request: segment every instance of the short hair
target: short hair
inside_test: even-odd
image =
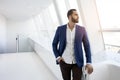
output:
[[[72,11],[76,11],[76,9],[70,9],[69,11],[68,9],[67,16],[69,19],[69,16],[74,12]]]

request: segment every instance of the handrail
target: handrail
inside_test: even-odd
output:
[[[120,46],[116,45],[106,44],[104,45],[116,47],[120,47]]]
[[[109,28],[107,29],[103,29],[100,31],[105,32],[120,32],[120,28]]]

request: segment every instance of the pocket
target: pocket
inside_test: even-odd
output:
[[[60,64],[64,64],[66,63],[62,60],[61,59]]]
[[[61,59],[60,63],[59,63],[61,68],[64,69],[66,68],[67,64],[63,61]]]

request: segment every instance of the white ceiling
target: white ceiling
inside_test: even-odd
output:
[[[39,14],[41,11],[42,10],[49,6],[51,4],[52,0],[0,0],[0,14],[4,16],[8,19],[13,20],[21,20],[30,18],[32,16]]]

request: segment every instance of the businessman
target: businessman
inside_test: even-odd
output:
[[[71,71],[72,73],[72,79],[75,80],[81,80],[82,70],[83,65],[84,65],[83,53],[82,42],[84,47],[86,58],[86,65],[85,67],[88,72],[88,74],[91,74],[93,72],[93,68],[91,64],[91,53],[89,41],[87,35],[85,28],[76,24],[77,23],[79,22],[79,17],[77,12],[76,9],[70,9],[67,14],[68,20],[69,20],[67,24],[59,26],[56,31],[53,41],[52,45],[54,54],[56,58],[57,62],[60,66],[60,67],[62,74],[63,80],[71,80]]]

